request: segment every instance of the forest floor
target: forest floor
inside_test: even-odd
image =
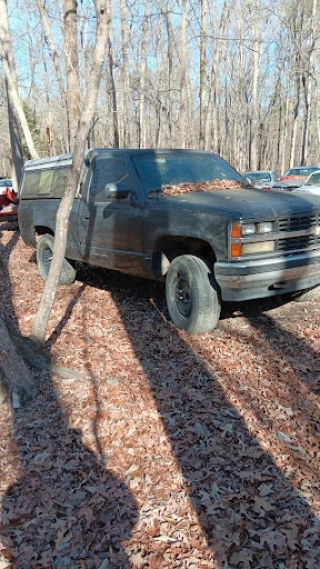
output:
[[[12,411],[8,401],[1,405],[0,427],[1,511],[0,568],[29,569],[108,569],[170,569],[174,568],[197,569],[319,569],[320,565],[320,420],[320,302],[295,303],[281,298],[225,305],[217,330],[194,338],[177,330],[168,319],[162,285],[98,269],[81,268],[75,283],[58,291],[45,348],[55,362],[71,370],[68,377],[42,375],[40,395],[26,407]],[[11,317],[24,336],[30,334],[32,321],[39,304],[43,286],[37,269],[34,251],[24,245],[18,232],[3,225],[0,238],[0,300],[2,309]]]

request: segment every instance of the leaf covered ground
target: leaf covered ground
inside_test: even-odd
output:
[[[0,568],[25,569],[121,569],[211,569],[320,569],[320,448],[319,444],[320,418],[319,302],[296,303],[277,299],[225,305],[216,331],[196,338],[176,330],[168,319],[162,285],[98,269],[82,268],[74,285],[59,288],[45,348],[56,363],[72,371],[64,376],[43,374],[40,395],[26,407],[13,412],[7,400],[2,403],[0,419],[1,517]],[[18,232],[3,226],[0,244],[0,304],[23,334],[28,336],[43,288],[36,265],[34,251],[23,244]]]

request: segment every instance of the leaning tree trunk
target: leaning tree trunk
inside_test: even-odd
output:
[[[78,44],[77,29],[77,0],[64,0],[64,23],[63,28],[64,38],[64,42],[66,53],[67,96],[68,104],[69,130],[69,140],[70,152],[73,152],[75,145],[75,141],[78,129],[81,101],[79,74]]]
[[[68,228],[70,213],[80,178],[80,174],[87,140],[96,108],[98,94],[102,69],[105,58],[105,52],[109,30],[109,12],[106,0],[95,0],[97,18],[96,39],[90,83],[88,87],[80,122],[75,142],[72,164],[66,190],[61,200],[57,215],[53,255],[48,278],[45,284],[38,312],[34,319],[32,327],[32,337],[41,344],[44,340],[59,281],[66,249]]]
[[[32,372],[31,368],[38,369],[37,366],[41,359],[42,365],[46,366],[47,362],[45,355],[40,353],[39,348],[32,340],[22,337],[15,329],[10,321],[4,314],[0,314],[0,334],[1,338],[0,359],[0,402],[2,402],[7,398],[11,398],[12,407],[17,408],[23,405],[36,396],[39,390],[39,387],[37,375]]]
[[[12,44],[9,24],[7,0],[0,0],[0,59],[5,76],[7,85],[8,97],[16,115],[19,119],[20,123],[25,139],[31,158],[40,158],[34,144],[27,120],[23,108],[19,94],[16,74],[12,49]]]

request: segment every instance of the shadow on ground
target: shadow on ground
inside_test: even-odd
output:
[[[210,369],[200,359],[198,353],[190,348],[188,335],[180,333],[167,321],[162,289],[159,285],[104,271],[89,269],[78,276],[89,285],[110,291],[136,355],[147,378],[175,456],[188,487],[191,500],[216,561],[214,566],[222,569],[235,568],[316,569],[320,564],[319,519],[311,510],[310,505],[291,484],[265,449],[251,433],[245,421],[231,402],[229,393],[224,391],[218,359],[211,352]],[[261,306],[275,307],[283,301],[271,300],[250,305],[250,314],[262,315]],[[306,343],[304,347],[313,363],[318,365],[318,357]],[[237,309],[242,316],[248,309],[242,304],[229,307],[233,311]],[[299,343],[292,333],[288,339]],[[224,378],[233,379],[223,370]],[[285,332],[278,328],[277,333],[281,336]],[[228,359],[227,345],[224,357]]]
[[[48,372],[38,372],[41,390],[40,395],[23,408],[10,412],[7,406],[2,409],[2,418],[12,421],[12,443],[2,442],[9,451],[1,457],[2,489],[9,487],[2,497],[1,532],[0,563],[14,569],[60,569],[68,567],[74,569],[95,569],[101,566],[117,569],[129,569],[130,565],[125,549],[125,542],[130,536],[132,527],[138,519],[137,505],[127,486],[102,465],[100,459],[83,444],[80,432],[70,426],[68,419],[61,405],[56,385]],[[1,275],[0,301],[18,328],[17,320],[14,314],[11,283],[8,268],[9,258],[20,237],[15,232],[5,246],[0,242]]]

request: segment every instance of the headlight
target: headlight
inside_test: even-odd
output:
[[[272,231],[272,222],[262,222],[258,224],[258,232],[261,233],[268,233]]]
[[[253,224],[243,224],[242,227],[242,236],[251,235],[256,233],[257,232],[257,228],[256,224],[252,223]]]
[[[264,234],[272,232],[273,228],[273,223],[269,221],[264,222],[256,223],[242,223],[244,224],[237,223],[233,223],[231,227],[231,238],[239,238],[259,234]]]
[[[231,224],[230,233],[229,254],[230,258],[237,259],[247,256],[268,253],[273,253],[276,249],[277,242],[272,240],[272,233],[276,228],[272,221],[263,221],[259,222],[251,222],[246,223],[236,222]]]

